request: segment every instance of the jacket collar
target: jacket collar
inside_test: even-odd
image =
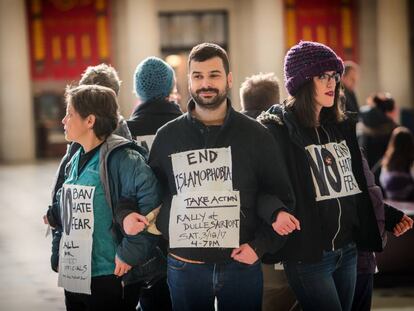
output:
[[[294,143],[303,148],[305,144],[302,136],[300,133],[301,128],[297,120],[297,119],[292,111],[286,109],[285,105],[279,104],[272,106],[267,113],[271,115],[267,116],[265,115],[261,118],[266,120],[270,120],[270,122],[277,123],[283,126],[287,129],[289,136]]]
[[[195,109],[195,104],[196,106],[195,100],[191,98],[188,103],[187,106],[187,110],[186,117],[189,122],[193,124],[198,124],[204,127],[205,125],[199,120],[192,116],[191,111]],[[227,97],[227,110],[225,119],[223,124],[221,127],[221,129],[227,128],[229,123],[230,123],[235,113],[235,112],[232,106],[231,100]]]
[[[182,113],[179,107],[175,102],[171,102],[166,99],[162,98],[158,98],[160,99],[156,99],[145,102],[138,105],[134,110],[131,116],[131,120],[137,117],[142,114],[151,113],[166,113],[175,114],[179,117]]]

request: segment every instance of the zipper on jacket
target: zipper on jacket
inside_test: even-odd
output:
[[[336,199],[338,204],[339,211],[338,220],[338,227],[337,231],[334,236],[332,240],[332,251],[336,250],[335,249],[334,243],[340,231],[341,227],[340,221],[341,223],[342,210],[340,201],[337,197]]]

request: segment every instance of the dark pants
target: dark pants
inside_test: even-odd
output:
[[[123,305],[122,299],[123,291],[121,279],[113,275],[106,276],[92,277],[91,282],[91,295],[75,293],[70,292],[65,290],[65,299],[66,309],[69,311],[88,311],[121,310]]]
[[[371,306],[373,286],[373,273],[364,273],[362,274],[358,274],[356,284],[353,302],[352,311],[367,311],[371,310]]]
[[[352,306],[353,297],[355,288],[356,276],[357,252],[355,245],[353,244],[334,251],[324,251],[323,256],[321,261],[317,263],[288,262],[284,264],[285,271],[291,287],[295,293],[298,300],[303,310],[332,311],[350,311]]]
[[[149,288],[142,283],[133,284],[125,286],[124,291],[124,296],[125,306],[137,306],[139,302],[138,310],[143,311],[168,311],[172,310],[170,295],[166,279],[166,277],[160,279]],[[124,309],[127,310],[133,310],[131,309]]]
[[[182,311],[215,311],[214,304],[216,297],[217,301],[217,309],[220,311],[228,310],[251,311],[261,310],[262,303],[263,283],[263,279],[260,261],[250,265],[243,264],[235,261],[225,264],[195,264],[184,262],[168,256],[168,268],[167,277],[173,305],[173,310]]]

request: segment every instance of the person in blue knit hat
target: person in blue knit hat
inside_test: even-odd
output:
[[[161,59],[156,57],[148,57],[137,66],[134,76],[135,91],[143,103],[155,99],[168,97],[172,90],[175,82],[175,76],[173,68],[167,63]]]
[[[140,103],[134,110],[127,123],[132,136],[140,145],[149,151],[151,148],[157,130],[166,123],[183,114],[178,105],[172,100],[170,94],[175,90],[175,74],[173,68],[167,63],[161,59],[156,57],[148,57],[138,64],[134,74],[134,79],[135,93],[140,98]],[[159,254],[162,258],[158,272],[151,281],[142,285],[140,292],[136,294],[141,310],[163,310],[168,311],[172,309],[170,295],[166,280],[166,273],[167,267],[165,257],[167,253],[167,240],[161,239],[158,245]]]
[[[159,127],[181,115],[182,113],[178,105],[170,95],[176,87],[174,70],[170,65],[161,59],[156,57],[148,57],[138,64],[134,76],[135,93],[140,98],[140,104],[136,107],[127,123],[133,138],[142,146],[148,150],[150,149],[156,132]]]

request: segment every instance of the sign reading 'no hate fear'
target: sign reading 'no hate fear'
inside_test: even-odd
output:
[[[322,146],[318,145],[310,145],[305,148],[310,164],[316,195],[316,201],[320,201],[348,196],[356,194],[361,192],[352,171],[352,165],[350,152],[345,140],[344,140],[339,143],[333,142]]]
[[[239,247],[240,209],[240,200],[239,191],[233,191],[232,177],[231,147],[227,148],[201,149],[174,154],[171,156],[176,188],[178,194],[173,197],[171,205],[169,229],[170,245],[173,249],[179,247],[216,248],[220,247],[231,248]]]
[[[63,229],[59,252],[59,267],[58,286],[62,287],[71,292],[89,294],[91,294],[90,286],[91,282],[92,235],[94,226],[93,209],[93,199],[95,188],[96,187],[64,184],[62,189],[61,200],[61,210]]]

